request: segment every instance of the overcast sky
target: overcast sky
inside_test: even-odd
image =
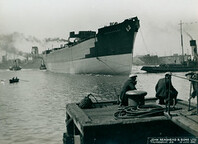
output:
[[[60,38],[67,39],[70,31],[91,30],[97,31],[97,29],[105,25],[109,25],[110,22],[121,22],[128,18],[136,16],[139,18],[141,26],[136,38],[134,51],[135,55],[153,54],[164,55],[171,55],[174,53],[181,53],[180,36],[179,24],[181,19],[184,24],[183,25],[184,45],[186,53],[191,53],[189,43],[190,38],[186,33],[190,34],[195,40],[198,40],[198,0],[0,0],[0,36],[10,35],[15,32],[20,33],[25,37],[34,37],[38,39],[51,38]],[[32,48],[24,41],[22,42],[16,42],[15,48],[25,52]],[[39,46],[40,51],[45,50],[45,46]]]

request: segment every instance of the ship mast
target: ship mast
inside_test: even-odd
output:
[[[182,27],[182,22],[181,20],[179,26],[180,24],[180,28],[181,40],[182,54],[182,62],[184,62],[184,51],[183,44],[183,40]]]

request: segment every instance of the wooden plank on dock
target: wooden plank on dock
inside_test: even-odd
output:
[[[66,113],[69,114],[69,115],[73,120],[76,126],[81,133],[82,134],[84,133],[83,128],[84,127],[82,127],[84,123],[88,123],[92,121],[91,120],[85,113],[80,107],[79,109],[79,106],[75,104],[68,104],[67,106],[66,104],[66,109],[67,109]]]
[[[185,116],[179,115],[181,116],[172,117],[172,118],[171,120],[176,124],[190,133],[196,136],[197,138],[198,136],[198,117],[197,115],[191,116]]]
[[[190,104],[186,101],[179,100],[177,105],[179,105],[177,106],[183,109],[174,112],[170,112],[176,114],[177,116],[172,117],[172,119],[171,120],[176,124],[190,133],[196,136],[197,138],[198,136],[198,115],[195,114],[196,106],[193,102],[191,105],[191,109],[189,112],[188,108],[188,104]]]

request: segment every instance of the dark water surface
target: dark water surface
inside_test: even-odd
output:
[[[0,88],[0,144],[62,144],[62,135],[65,130],[65,104],[72,102],[78,102],[91,92],[98,100],[117,100],[116,92],[119,93],[121,86],[127,78],[127,76],[82,75],[62,74],[52,73],[47,71],[33,70],[23,70],[15,72],[3,70],[0,70],[0,81],[1,79]],[[148,74],[140,72],[137,67],[136,72],[138,76],[138,81],[137,88],[148,92],[147,98],[155,96],[154,87],[158,79],[164,76],[164,74]],[[183,99],[187,99],[189,95],[189,88],[190,86],[189,81],[175,77],[173,77],[173,84],[179,92],[178,98]],[[15,84],[9,84],[9,79],[17,76],[20,80],[20,82]],[[175,73],[177,75],[182,76],[186,73]]]

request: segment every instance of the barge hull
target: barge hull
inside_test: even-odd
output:
[[[68,104],[66,107],[66,127],[67,131],[64,135],[64,143],[68,140],[73,140],[73,142],[77,141],[82,144],[90,144],[94,143],[98,144],[103,143],[105,144],[110,143],[126,143],[124,144],[133,143],[141,144],[144,143],[149,143],[150,140],[154,138],[183,138],[192,139],[195,141],[197,141],[196,137],[198,137],[198,122],[197,124],[198,116],[196,115],[191,116],[190,120],[188,115],[191,115],[192,111],[187,110],[188,106],[187,103],[183,103],[183,101],[179,101],[178,104],[179,109],[171,112],[172,117],[168,117],[163,114],[163,115],[148,117],[139,118],[117,119],[113,116],[118,110],[119,106],[114,102],[106,102],[96,103],[96,105],[100,105],[94,108],[88,109],[82,109],[76,104]],[[149,104],[147,99],[146,101],[146,105]],[[189,125],[193,125],[193,127],[189,127]],[[186,123],[183,121],[187,119]],[[197,107],[192,107],[193,109]],[[185,114],[185,119],[183,118]],[[183,115],[180,114],[183,113]]]

